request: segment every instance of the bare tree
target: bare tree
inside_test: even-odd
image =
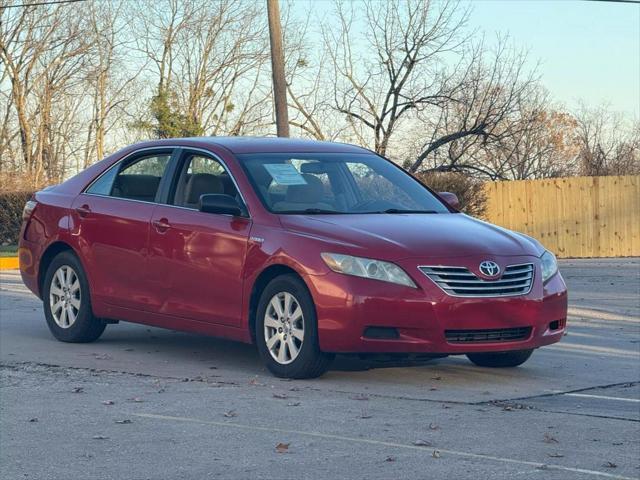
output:
[[[523,52],[512,50],[505,39],[500,39],[493,52],[487,53],[484,41],[477,44],[466,54],[466,66],[458,77],[450,79],[452,83],[450,101],[441,103],[437,118],[431,129],[431,135],[423,142],[415,159],[409,166],[410,171],[415,172],[423,168],[423,163],[430,158],[430,164],[426,169],[441,171],[473,171],[479,174],[492,176],[490,169],[473,161],[469,154],[478,148],[485,149],[492,145],[496,145],[517,134],[525,125],[516,121],[519,115],[522,101],[531,94],[538,81],[534,70],[526,72],[527,59]],[[438,154],[443,147],[447,147],[447,154]]]
[[[216,2],[197,0],[167,0],[142,4],[135,11],[144,33],[137,41],[139,48],[157,67],[157,92],[151,105],[158,125],[157,134],[163,136],[239,133],[248,125],[264,118],[259,105],[269,98],[261,89],[262,67],[268,59],[265,40],[267,27],[258,25],[256,19],[261,13],[257,6],[237,0],[223,0]]]
[[[443,67],[443,54],[457,50],[463,41],[461,32],[466,20],[466,11],[460,10],[458,1],[448,0],[438,3],[425,0],[392,0],[385,2],[365,1],[356,5],[364,8],[366,41],[360,49],[356,43],[355,4],[336,4],[337,27],[325,25],[323,32],[336,81],[334,93],[335,109],[344,115],[360,143],[371,145],[376,152],[385,155],[390,141],[406,120],[432,106],[439,106],[451,99],[449,75]],[[367,56],[361,52],[372,52]]]
[[[613,112],[605,105],[592,109],[583,106],[576,115],[578,130],[580,173],[587,176],[610,175],[628,175],[640,173],[640,123],[630,124],[619,114]]]
[[[575,174],[577,154],[576,131],[576,121],[571,115],[556,110],[550,100],[547,92],[532,85],[525,95],[520,95],[515,102],[513,111],[499,120],[494,126],[491,135],[467,135],[449,142],[445,147],[432,153],[428,164],[423,164],[423,169],[429,170],[466,172],[493,180],[544,178]],[[448,128],[455,131],[458,126],[455,122]]]
[[[41,183],[44,173],[53,179],[61,176],[60,161],[53,153],[57,134],[55,128],[60,115],[53,115],[53,109],[60,103],[69,103],[65,100],[79,83],[77,72],[82,70],[86,54],[90,46],[86,39],[86,33],[83,29],[83,10],[77,11],[75,15],[67,15],[62,4],[55,6],[17,8],[17,13],[11,9],[3,9],[0,34],[0,57],[6,69],[12,86],[11,95],[17,118],[24,165],[36,184]]]
[[[86,71],[86,81],[92,107],[91,119],[87,127],[86,141],[83,156],[84,169],[91,163],[104,157],[106,149],[106,134],[119,122],[111,118],[116,114],[121,113],[125,105],[131,102],[136,90],[134,85],[140,72],[131,72],[127,69],[125,56],[127,51],[131,46],[131,37],[127,34],[130,29],[130,25],[125,14],[125,3],[121,0],[113,0],[109,2],[91,2],[88,7],[89,40],[92,46]]]
[[[467,9],[456,0],[359,0],[351,2],[336,1],[334,9],[309,4],[316,11],[305,16],[283,3],[282,17],[287,97],[292,131],[301,136],[358,143],[401,162],[408,170],[441,180],[470,175],[484,179],[516,179],[568,175],[634,174],[640,172],[640,127],[603,107],[570,115],[544,92],[524,53],[513,49],[508,41],[500,38],[492,50],[486,41],[472,42],[466,25]],[[58,181],[120,147],[148,136],[240,135],[273,133],[267,16],[264,4],[239,0],[108,0],[66,4],[48,4],[0,9],[0,182],[28,179],[31,186]],[[19,0],[0,0],[0,6],[17,6]]]
[[[518,115],[510,121],[517,122],[513,129],[513,134],[504,139],[492,148],[484,149],[476,160],[490,167],[496,178],[519,180],[534,178],[548,178],[575,175],[578,171],[578,159],[577,122],[572,115],[555,109],[546,91],[539,89],[519,101]]]
[[[283,33],[289,116],[289,124],[297,130],[299,135],[319,140],[334,140],[344,130],[336,116],[330,99],[334,83],[327,73],[327,64],[329,60],[326,48],[309,38],[315,33],[311,31],[310,23],[316,23],[317,13],[312,4],[305,13],[303,22],[292,16],[292,10],[289,5],[285,5],[283,12]]]

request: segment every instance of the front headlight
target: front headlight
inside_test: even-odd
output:
[[[399,267],[392,263],[371,259],[339,254],[329,253],[322,253],[321,257],[330,269],[339,273],[388,282],[408,286],[413,288],[417,288],[415,284],[407,274]]]
[[[540,257],[541,263],[541,267],[542,277],[543,283],[550,279],[554,275],[557,273],[558,269],[557,261],[555,255],[549,251],[545,251],[545,253]]]

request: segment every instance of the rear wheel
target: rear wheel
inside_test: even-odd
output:
[[[71,252],[65,251],[57,255],[50,264],[45,275],[43,293],[42,297],[47,324],[54,337],[60,341],[78,343],[91,342],[100,337],[106,326],[103,321],[93,316],[91,306],[87,277],[78,258]]]
[[[325,373],[333,359],[333,355],[321,352],[319,346],[316,314],[312,298],[303,282],[293,274],[278,276],[266,286],[261,295],[256,314],[256,340],[259,352],[268,369],[277,377],[300,379],[317,377]]]
[[[470,361],[479,366],[484,367],[498,368],[511,367],[515,367],[520,365],[527,361],[533,352],[533,348],[526,350],[522,350],[503,352],[477,353],[466,354]]]

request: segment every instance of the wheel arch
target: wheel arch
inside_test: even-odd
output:
[[[261,293],[269,282],[278,276],[290,274],[295,275],[305,286],[309,291],[309,288],[303,277],[294,269],[290,266],[283,264],[272,264],[264,269],[257,277],[253,284],[250,295],[248,317],[248,324],[250,336],[252,343],[255,343],[255,333],[256,313]]]
[[[71,251],[79,260],[79,256],[72,246],[65,242],[60,240],[58,240],[50,244],[43,253],[40,259],[38,270],[38,290],[42,296],[45,275],[50,264],[57,255],[65,251]]]

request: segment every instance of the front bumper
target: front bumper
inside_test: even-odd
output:
[[[544,285],[541,280],[538,260],[530,257],[510,257],[497,262],[504,265],[533,262],[536,268],[532,290],[526,295],[507,297],[455,297],[447,295],[428,278],[417,270],[417,265],[434,264],[428,260],[406,260],[398,263],[411,275],[418,288],[412,288],[330,272],[324,275],[308,276],[307,281],[316,305],[320,346],[323,351],[341,353],[417,353],[450,354],[533,349],[559,341],[566,330],[567,304],[567,289],[559,272]],[[511,329],[520,327],[530,328],[530,333],[520,340],[463,342],[448,341],[445,335],[446,330],[484,330]],[[367,327],[386,327],[395,329],[399,337],[392,339],[370,338],[364,334]],[[478,264],[477,259],[459,259],[439,259],[437,264],[452,265]]]

